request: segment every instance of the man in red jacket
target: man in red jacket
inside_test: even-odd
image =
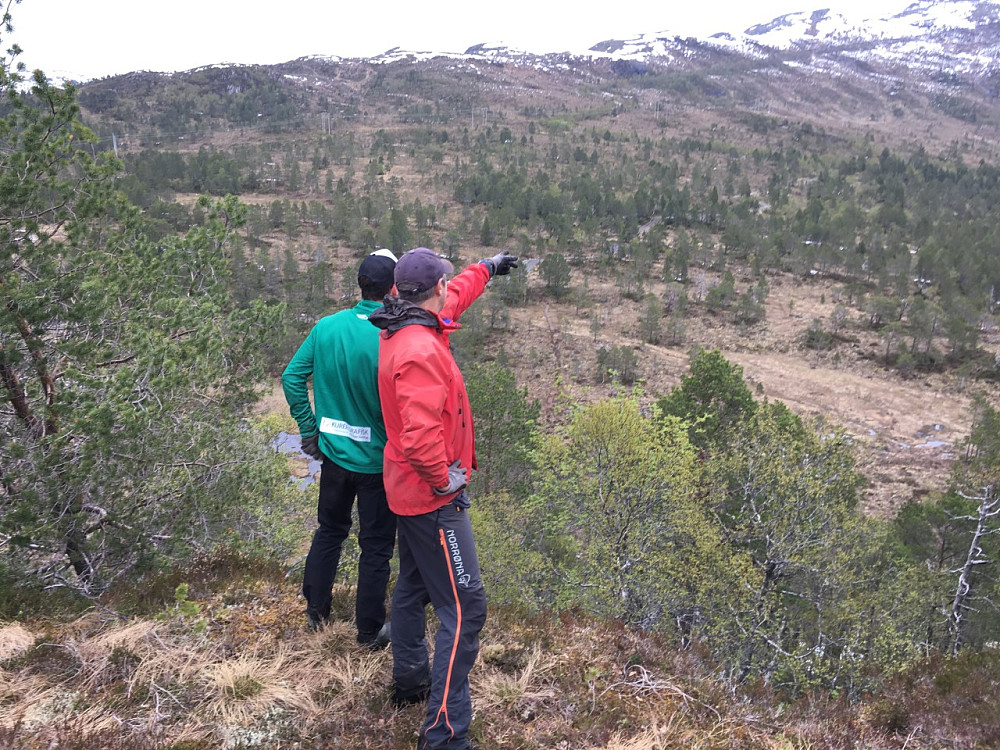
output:
[[[505,275],[517,266],[517,257],[504,252],[468,267],[449,281],[453,268],[449,262],[424,247],[406,252],[396,264],[394,275],[398,297],[387,297],[383,308],[369,315],[370,322],[382,329],[379,358],[379,391],[387,434],[383,475],[389,507],[397,516],[399,574],[392,601],[394,702],[398,705],[429,699],[427,718],[420,734],[419,749],[467,750],[471,709],[468,676],[479,651],[479,634],[486,620],[486,604],[471,525],[468,516],[469,499],[465,491],[469,471],[476,468],[472,417],[463,377],[450,352],[449,335],[458,328],[458,317],[478,298],[493,275]],[[431,670],[425,636],[425,606],[430,601],[440,622],[435,641],[435,659]]]

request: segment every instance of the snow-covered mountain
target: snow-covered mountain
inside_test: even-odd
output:
[[[480,43],[460,53],[413,52],[393,49],[370,61],[387,63],[404,59],[418,60],[436,57],[470,58],[502,63],[547,66],[577,59],[648,62],[682,61],[707,48],[757,58],[783,57],[807,52],[813,55],[836,54],[867,62],[958,72],[979,72],[994,68],[1000,60],[1000,0],[918,0],[896,15],[882,18],[855,19],[824,9],[789,14],[752,26],[741,33],[720,32],[699,40],[666,30],[625,39],[603,40],[586,50],[554,51],[545,55],[535,55],[514,49],[503,43]]]
[[[740,31],[695,38],[667,30],[595,43],[586,49],[530,53],[501,42],[483,43],[452,52],[393,49],[371,59],[315,55],[267,66],[211,66],[175,76],[211,93],[249,90],[270,76],[268,85],[288,86],[287,95],[306,111],[321,94],[325,106],[353,112],[385,95],[381,114],[408,118],[460,106],[519,110],[544,104],[581,110],[606,105],[678,113],[681,107],[742,110],[750,122],[762,114],[797,117],[806,113],[818,123],[865,123],[914,140],[933,130],[950,144],[968,130],[996,132],[1000,116],[1000,0],[918,0],[891,17],[858,20],[825,9],[788,14]],[[97,113],[124,95],[151,98],[170,74],[138,73],[90,83],[80,96],[84,106]]]
[[[863,60],[897,64],[907,67],[930,67],[958,72],[983,70],[996,64],[1000,55],[1000,4],[991,0],[919,0],[894,16],[856,21],[826,10],[789,14],[747,29],[741,36],[717,35],[708,40],[721,46],[758,54],[763,50],[784,51],[837,52]]]

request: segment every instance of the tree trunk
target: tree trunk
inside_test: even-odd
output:
[[[972,498],[980,501],[975,519],[976,526],[968,551],[965,563],[956,571],[959,575],[957,587],[949,615],[949,625],[951,633],[951,655],[956,655],[961,648],[965,629],[965,612],[971,608],[968,603],[973,593],[971,578],[972,572],[976,566],[992,562],[984,556],[981,544],[982,538],[993,531],[989,525],[990,519],[1000,513],[1000,498],[994,498],[994,485],[987,485],[981,498]]]

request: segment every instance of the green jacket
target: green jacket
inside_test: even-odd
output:
[[[347,470],[371,474],[383,472],[383,451],[386,441],[386,433],[381,412],[378,389],[378,372],[379,330],[368,322],[368,315],[380,307],[380,302],[364,300],[353,308],[323,318],[317,322],[282,374],[282,388],[292,416],[298,424],[302,437],[320,433],[319,447],[326,456]],[[307,382],[311,376],[313,381],[313,398],[316,410],[310,405]]]

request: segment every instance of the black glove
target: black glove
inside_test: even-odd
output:
[[[460,459],[457,459],[448,467],[449,479],[447,486],[440,488],[433,488],[433,492],[438,495],[451,495],[467,487],[468,479],[466,475],[466,470],[461,467]]]
[[[510,255],[509,250],[505,250],[482,262],[491,269],[491,276],[501,276],[509,274],[511,269],[518,267],[518,256]]]
[[[301,448],[302,452],[317,460],[323,460],[324,456],[319,447],[319,436],[317,432],[315,434],[301,438]]]

